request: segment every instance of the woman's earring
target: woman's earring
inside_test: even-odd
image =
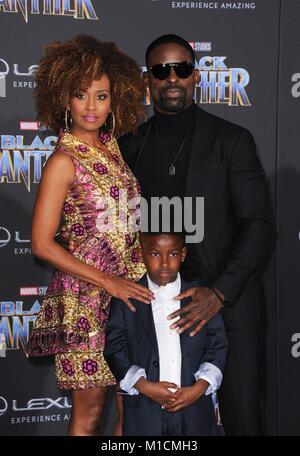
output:
[[[70,130],[72,123],[72,118],[70,114],[70,109],[67,107],[66,106],[65,113],[65,128],[67,132],[70,132]],[[70,128],[69,125],[69,118],[70,120]]]
[[[108,127],[107,123],[108,115],[107,117],[105,124],[105,128],[106,132],[113,136],[115,128],[115,117],[113,112],[111,110],[109,113],[110,117],[109,122],[108,121],[109,125]]]
[[[115,128],[115,117],[113,111],[111,111],[112,120],[112,124],[111,135],[113,136]]]

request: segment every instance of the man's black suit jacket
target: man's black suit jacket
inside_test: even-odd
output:
[[[263,293],[259,267],[270,246],[273,235],[273,231],[269,216],[264,171],[256,153],[256,149],[252,135],[248,130],[206,112],[198,106],[195,130],[186,178],[185,196],[193,197],[204,196],[204,240],[196,246],[198,259],[201,269],[201,277],[205,284],[214,286],[225,295],[227,302],[223,312],[226,329],[233,330],[258,323],[262,319]],[[147,128],[148,122],[141,125],[136,134],[127,134],[119,139],[119,145],[125,161],[136,175],[136,163]],[[153,170],[153,185],[155,185],[155,170]]]
[[[145,369],[148,381],[159,381],[159,354],[151,305],[133,299],[132,302],[136,309],[135,313],[130,311],[128,307],[121,301],[117,299],[112,299],[106,330],[106,338],[104,356],[113,374],[119,383],[122,380],[131,366],[136,365]],[[223,372],[227,350],[227,341],[222,317],[218,314],[210,321],[200,333],[191,338],[187,331],[180,336],[181,349],[182,353],[181,380],[181,386],[189,386],[195,383],[194,373],[198,370],[201,363],[206,362],[212,363]],[[140,394],[133,396],[127,395],[123,396],[124,403],[123,426],[124,435],[161,435],[162,427],[162,410],[159,404]],[[184,416],[184,426],[186,435],[216,435],[216,421],[211,396],[203,396],[190,407],[186,408],[183,412]],[[193,286],[198,286],[198,282],[188,282],[181,280],[181,292]],[[138,282],[142,285],[148,287],[146,275]],[[188,303],[188,299],[183,299],[181,303],[181,307]]]

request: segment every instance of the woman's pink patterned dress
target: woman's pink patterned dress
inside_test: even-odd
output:
[[[137,280],[146,272],[140,256],[140,250],[137,233],[140,191],[138,183],[122,158],[115,137],[106,142],[110,154],[84,143],[69,133],[62,133],[54,151],[62,151],[71,158],[75,166],[75,175],[63,206],[65,238],[75,240],[76,249],[72,253],[75,257],[107,274]],[[107,320],[111,296],[105,290],[60,271],[56,270],[53,275],[26,349],[27,356],[34,356],[56,354],[57,387],[61,389],[82,389],[116,384],[103,356],[105,326]]]

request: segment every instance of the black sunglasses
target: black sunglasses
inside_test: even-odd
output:
[[[154,78],[161,80],[168,78],[170,74],[171,68],[173,68],[177,76],[181,79],[185,79],[189,77],[192,73],[194,68],[194,64],[193,63],[184,61],[184,62],[169,63],[163,64],[158,64],[148,68],[148,71],[151,71]]]

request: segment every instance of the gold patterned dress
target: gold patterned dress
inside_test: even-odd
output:
[[[75,241],[76,246],[72,254],[81,261],[92,266],[109,275],[138,280],[146,272],[141,259],[138,237],[140,191],[138,182],[124,162],[115,139],[105,135],[101,139],[108,149],[110,154],[81,141],[72,135],[64,132],[60,136],[55,149],[67,154],[73,161],[75,168],[75,173],[73,181],[69,188],[63,207],[64,225],[67,238]],[[30,356],[55,355],[57,385],[59,389],[81,389],[112,385],[116,383],[103,357],[105,330],[111,296],[103,289],[55,269],[26,349],[26,354]]]

